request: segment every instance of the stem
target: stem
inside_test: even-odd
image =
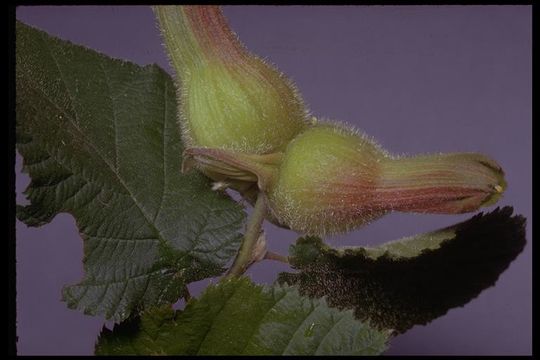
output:
[[[289,263],[288,258],[289,257],[280,254],[274,253],[270,251],[267,251],[265,255],[264,259],[279,261],[287,264]]]
[[[253,262],[252,258],[253,250],[259,236],[266,213],[266,205],[264,195],[260,192],[258,193],[256,202],[254,206],[254,210],[248,222],[245,235],[241,247],[233,264],[224,278],[229,278],[234,276],[238,276],[244,273]]]
[[[187,286],[184,286],[183,293],[182,297],[183,297],[186,303],[191,299],[191,295]]]

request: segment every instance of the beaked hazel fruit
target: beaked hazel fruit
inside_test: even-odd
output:
[[[497,163],[484,155],[473,153],[436,154],[408,157],[392,156],[370,138],[358,132],[337,125],[321,123],[310,128],[295,138],[286,149],[271,185],[265,190],[273,217],[293,230],[310,235],[321,235],[342,233],[364,225],[392,211],[423,213],[455,214],[474,211],[483,206],[490,205],[497,201],[506,187],[503,171]]]
[[[248,52],[229,28],[219,8],[215,6],[155,6],[154,10],[176,75],[183,140],[186,146],[182,171],[194,166],[218,183],[216,189],[232,187],[252,204],[262,191],[269,211],[266,218],[275,224],[309,235],[320,235],[342,233],[364,225],[392,211],[454,214],[473,211],[496,202],[506,188],[503,171],[495,161],[481,154],[471,153],[433,154],[407,157],[391,155],[373,140],[359,132],[334,124],[311,121],[298,91],[284,75],[254,55]]]
[[[202,147],[232,150],[253,154],[264,154],[281,150],[300,132],[308,125],[307,112],[302,99],[292,82],[276,69],[248,51],[229,27],[218,6],[155,6],[154,11],[158,20],[171,62],[176,72],[183,140],[187,147]]]

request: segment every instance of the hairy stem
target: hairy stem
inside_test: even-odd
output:
[[[288,257],[280,254],[279,254],[269,251],[267,251],[264,258],[265,259],[278,261],[289,264]]]
[[[260,191],[254,206],[254,210],[248,222],[243,242],[235,260],[225,277],[229,278],[234,276],[238,276],[244,273],[253,262],[253,251],[260,233],[261,229],[266,213],[266,205],[264,196]]]

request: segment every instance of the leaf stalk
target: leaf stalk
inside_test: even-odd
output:
[[[231,267],[225,276],[225,278],[229,278],[241,275],[246,271],[253,262],[253,251],[261,232],[262,224],[265,218],[267,209],[266,208],[266,201],[263,193],[259,192],[254,206],[254,210],[249,219],[243,241],[239,251]]]

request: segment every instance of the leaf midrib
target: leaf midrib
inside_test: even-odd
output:
[[[23,76],[28,83],[33,89],[41,93],[43,98],[51,104],[63,114],[64,114],[73,128],[81,135],[81,139],[96,153],[101,161],[105,163],[110,171],[126,191],[147,223],[153,228],[156,233],[159,240],[164,243],[167,243],[160,231],[143,209],[136,198],[127,185],[117,172],[113,168],[110,163],[106,160],[98,149],[85,137],[83,133],[74,121],[75,119],[51,99],[47,95],[39,86],[36,86],[35,81],[27,75],[23,74]],[[70,105],[73,109],[73,98],[65,80],[60,66],[57,61],[51,49],[45,45],[43,47],[47,48],[52,59],[60,75],[60,78],[68,96],[70,101]],[[108,82],[107,74],[104,71],[104,76]],[[73,111],[76,118],[77,114],[74,109]],[[115,144],[115,151],[117,151],[117,144]],[[45,41],[42,37],[41,41]],[[167,121],[164,118],[164,123]]]

